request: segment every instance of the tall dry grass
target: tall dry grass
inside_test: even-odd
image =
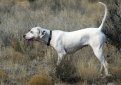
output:
[[[20,85],[31,84],[32,82],[36,83],[41,80],[40,76],[43,79],[42,73],[43,74],[49,75],[48,76],[45,81],[50,82],[50,78],[52,77],[54,81],[55,82],[66,81],[65,85],[66,85],[67,81],[70,82],[76,82],[81,79],[82,80],[96,81],[97,78],[99,73],[99,65],[100,65],[98,61],[95,57],[93,53],[91,48],[88,47],[84,48],[73,54],[67,55],[63,60],[60,66],[56,68],[57,55],[54,49],[50,47],[48,47],[44,44],[40,42],[32,42],[28,43],[22,38],[23,34],[27,32],[30,29],[35,26],[40,26],[49,29],[53,29],[51,30],[57,29],[67,31],[72,31],[82,29],[86,27],[98,27],[101,21],[104,12],[103,8],[96,3],[88,2],[88,0],[34,0],[1,0],[0,3],[0,70],[1,68],[0,76],[1,76],[5,77],[1,80],[0,79],[0,84],[5,85],[14,85],[12,84]],[[105,46],[104,51],[105,49],[105,54],[109,56],[107,59],[109,63],[111,71],[115,77],[116,78],[121,78],[119,77],[120,71],[120,64],[121,66],[120,60],[121,60],[120,56],[120,52],[117,51],[116,48],[111,45],[108,46],[110,47]],[[81,85],[88,85],[88,81],[83,84]],[[36,82],[36,78],[40,80]],[[6,81],[3,80],[5,79]]]

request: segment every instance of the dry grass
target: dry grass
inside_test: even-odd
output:
[[[8,76],[6,72],[2,70],[0,70],[0,80],[3,80],[7,78]]]
[[[44,27],[50,29],[58,29],[66,31],[69,31],[78,30],[82,28],[89,27],[98,27],[104,11],[101,6],[99,6],[95,3],[89,3],[88,0],[36,0],[32,2],[32,0],[1,0],[0,3],[0,70],[1,68],[0,74],[0,78],[8,76],[9,77],[5,80],[9,82],[6,82],[2,81],[2,84],[9,85],[14,85],[12,84],[21,85],[25,85],[26,83],[30,85],[40,85],[49,82],[53,84],[52,80],[51,82],[51,77],[56,81],[58,82],[64,82],[59,84],[62,85],[69,85],[61,80],[62,79],[64,80],[65,77],[70,79],[76,76],[80,77],[85,80],[83,83],[78,82],[76,83],[80,83],[76,85],[88,85],[88,82],[85,81],[88,80],[92,81],[97,78],[97,77],[99,73],[99,64],[98,60],[93,57],[95,57],[92,51],[92,49],[85,47],[87,48],[82,49],[76,53],[68,56],[63,59],[62,63],[63,64],[58,67],[58,72],[56,73],[57,68],[56,70],[55,66],[57,59],[57,55],[54,49],[49,47],[48,47],[42,43],[38,42],[28,43],[27,42],[23,40],[23,34],[29,29],[35,26],[39,26]],[[115,76],[119,76],[117,75],[120,74],[120,70],[121,60],[120,55],[121,53],[115,49],[112,45],[109,45],[109,47],[105,46],[105,53],[109,55],[111,57],[107,58],[107,59],[109,63],[111,71]],[[48,75],[50,76],[45,76]],[[76,81],[74,84],[75,85]]]
[[[77,70],[79,75],[82,77],[83,79],[92,80],[92,79],[96,79],[100,75],[99,69],[97,69],[97,63],[95,63],[95,60],[93,58],[89,60],[88,61],[86,60],[86,61],[83,60],[83,61],[79,61],[76,66],[77,66]],[[87,62],[86,62],[87,61]]]
[[[38,75],[31,76],[33,77],[29,80],[27,85],[54,85],[53,80],[52,82],[52,78],[51,80],[48,76],[47,78],[47,75],[45,75],[41,74],[40,76],[40,74]]]
[[[61,82],[55,85],[91,85],[87,83],[89,82],[85,81],[82,81],[84,82],[80,82],[73,84],[66,83],[64,82],[65,83]]]

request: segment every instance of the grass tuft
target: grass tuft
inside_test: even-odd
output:
[[[83,62],[85,61],[81,62],[83,61],[77,62],[77,66],[75,67],[77,67],[77,71],[80,76],[82,79],[91,80],[95,79],[99,76],[99,72],[97,66],[96,67],[97,64],[93,58],[91,59],[90,60],[86,62],[87,61]]]
[[[54,85],[53,81],[48,77],[45,75],[35,75],[33,76],[32,76],[30,80],[29,80],[27,85]]]
[[[0,80],[2,80],[8,77],[7,73],[5,71],[1,70],[0,71]]]

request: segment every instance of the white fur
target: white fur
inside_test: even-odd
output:
[[[93,50],[95,55],[99,60],[101,64],[101,70],[103,65],[104,66],[105,74],[108,75],[107,63],[104,57],[104,54],[102,48],[104,44],[106,38],[103,32],[101,31],[105,20],[107,15],[107,8],[105,4],[101,2],[98,2],[105,7],[105,14],[101,24],[99,27],[100,28],[86,28],[84,29],[71,32],[67,32],[59,30],[53,30],[52,33],[52,38],[50,42],[50,45],[56,50],[58,54],[58,58],[57,65],[59,65],[61,61],[64,56],[65,55],[69,53],[74,52],[78,50],[84,46],[87,45],[91,46]],[[49,30],[39,27],[35,27],[33,28],[32,28],[30,32],[28,32],[25,36],[26,39],[32,39],[30,38],[38,39],[38,37],[44,41],[47,42],[49,35]],[[44,36],[46,37],[42,37],[43,35],[43,31],[45,32]],[[32,30],[32,34],[31,32]]]

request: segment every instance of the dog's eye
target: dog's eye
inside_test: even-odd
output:
[[[29,32],[33,34],[33,31],[31,31]]]

